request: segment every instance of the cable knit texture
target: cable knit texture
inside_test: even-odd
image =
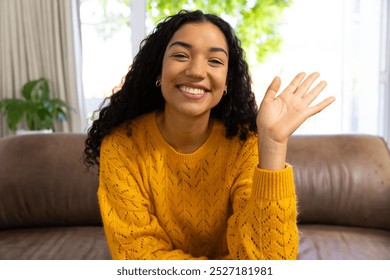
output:
[[[180,154],[168,145],[160,133],[155,120],[155,113],[151,113],[134,120],[130,125],[132,136],[124,124],[103,139],[100,157],[100,182],[98,196],[106,237],[113,259],[295,259],[298,251],[298,233],[296,223],[296,199],[292,169],[288,164],[283,171],[268,171],[257,168],[258,158],[257,138],[254,134],[245,142],[235,138],[229,140],[224,135],[224,127],[222,123],[214,121],[213,129],[208,139],[196,152],[189,154]]]

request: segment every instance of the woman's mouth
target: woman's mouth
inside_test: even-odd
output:
[[[198,88],[194,88],[186,86],[180,86],[179,89],[183,92],[187,93],[191,95],[203,95],[206,91],[204,89]]]

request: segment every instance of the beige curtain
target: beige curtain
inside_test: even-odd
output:
[[[81,37],[79,15],[79,0],[0,0],[0,99],[7,98],[20,97],[21,86],[29,80],[45,77],[50,81],[51,96],[63,99],[74,109],[66,123],[57,123],[55,131],[70,132],[80,132],[86,127],[81,75]],[[5,136],[11,134],[7,129],[4,117],[0,117],[1,124],[0,136]]]

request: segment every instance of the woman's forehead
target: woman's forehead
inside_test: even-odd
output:
[[[192,23],[187,23],[181,26],[173,35],[169,43],[168,42],[168,47],[176,41],[183,41],[190,44],[204,44],[211,45],[216,44],[220,47],[225,47],[227,50],[227,41],[225,36],[223,32],[217,26],[212,23],[208,22],[196,22]]]

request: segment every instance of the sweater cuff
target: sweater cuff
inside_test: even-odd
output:
[[[257,199],[278,200],[293,197],[295,197],[295,190],[293,172],[291,165],[287,164],[284,170],[273,171],[257,168],[255,168],[254,172],[252,190],[252,194]]]

